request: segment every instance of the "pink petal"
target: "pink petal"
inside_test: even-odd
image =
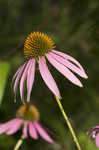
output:
[[[6,123],[5,123],[1,125],[0,126],[0,134],[4,133],[5,131],[6,133],[6,129],[7,131],[10,126],[9,122],[8,122]]]
[[[53,144],[54,142],[44,129],[42,127],[39,123],[35,122],[34,125],[41,137],[48,142]]]
[[[28,123],[26,122],[24,123],[23,132],[24,138],[27,138],[28,137],[27,133],[28,127]]]
[[[23,97],[24,83],[26,79],[29,66],[31,62],[31,61],[30,59],[25,67],[23,74],[20,81],[20,93],[21,99],[25,99]]]
[[[30,96],[33,84],[34,80],[35,70],[35,59],[31,59],[30,65],[28,69],[27,80],[27,101],[31,100],[30,99]]]
[[[99,132],[96,136],[96,145],[99,149]]]
[[[0,125],[0,129],[18,120],[17,119],[16,117],[15,119],[13,119],[5,123],[1,123]]]
[[[83,78],[88,78],[88,77],[85,72],[83,68],[78,61],[71,56],[68,55],[58,51],[55,50],[51,51],[58,55],[64,58],[65,59],[66,59],[77,65],[77,67],[78,67],[85,73],[85,77]]]
[[[18,119],[15,123],[14,121],[10,128],[6,131],[6,134],[9,135],[16,133],[22,124],[23,120],[22,119]]]
[[[39,67],[40,73],[42,77],[46,84],[53,93],[60,99],[61,99],[60,93],[56,84],[56,83],[48,69],[48,68],[42,57],[39,57]]]
[[[26,63],[25,63],[18,69],[18,73],[17,71],[13,78],[13,81],[15,77],[16,78],[14,84],[14,92],[16,97],[16,94],[19,80],[21,76],[26,65]]]
[[[37,139],[38,139],[37,131],[36,130],[34,126],[34,124],[35,123],[31,122],[29,124],[29,133],[32,138]]]
[[[17,122],[17,119],[12,119],[14,120],[11,120],[5,123],[2,123],[0,126],[0,134],[4,133],[5,132],[10,128],[12,128],[12,125]]]
[[[78,65],[75,65],[68,60],[63,58],[63,57],[60,56],[54,53],[50,52],[50,54],[55,60],[56,58],[56,62],[57,61],[65,66],[69,69],[81,76],[81,77],[86,78],[86,75],[84,71],[78,67],[76,66]]]
[[[17,76],[19,73],[21,69],[22,71],[22,67],[23,69],[26,64],[26,62],[22,65],[21,65],[14,75],[12,80],[14,80]]]
[[[93,129],[99,129],[99,126],[94,126]]]
[[[81,88],[82,86],[82,84],[78,78],[67,68],[63,65],[56,61],[50,54],[46,54],[46,56],[50,63],[61,73],[69,80],[76,85],[80,86]]]

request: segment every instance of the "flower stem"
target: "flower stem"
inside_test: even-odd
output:
[[[23,134],[20,139],[18,141],[14,148],[14,150],[19,150],[19,149],[23,142],[24,138]]]
[[[81,150],[81,148],[79,144],[78,140],[73,129],[69,120],[67,116],[61,103],[59,99],[57,99],[59,98],[55,96],[57,102],[61,112],[66,122],[71,133],[75,143],[78,149],[79,150]]]

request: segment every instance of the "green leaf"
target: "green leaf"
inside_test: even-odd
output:
[[[8,75],[10,68],[10,64],[6,62],[2,62],[1,64],[0,62],[0,105],[2,101],[5,88]]]

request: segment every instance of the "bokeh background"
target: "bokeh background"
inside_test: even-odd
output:
[[[88,80],[80,79],[85,87],[81,88],[77,87],[71,83],[64,77],[54,68],[49,64],[49,67],[58,85],[63,98],[61,101],[75,131],[80,143],[83,150],[97,150],[94,142],[91,138],[90,142],[86,133],[92,126],[99,125],[99,0],[20,0],[15,1],[13,0],[0,0],[0,122],[5,122],[15,117],[15,114],[18,108],[21,104],[19,93],[17,95],[17,101],[18,102],[14,103],[14,98],[12,80],[13,75],[21,64],[24,62],[23,49],[24,45],[24,40],[29,33],[33,31],[40,31],[46,33],[55,41],[56,45],[56,49],[68,54],[76,58],[82,65],[86,71],[88,75]],[[44,83],[37,69],[36,73],[34,86],[32,92],[31,99],[31,103],[35,104],[38,108],[40,112],[41,119],[41,123],[48,128],[47,130],[54,140],[55,140],[56,144],[52,145],[47,143],[40,138],[40,139],[36,141],[30,138],[24,141],[23,145],[21,146],[20,150],[33,150],[31,149],[40,150],[75,150],[77,149],[70,133],[66,125],[53,95]],[[21,130],[16,134],[8,137],[4,134],[0,136],[0,150],[9,150],[13,149],[17,141],[21,135]]]

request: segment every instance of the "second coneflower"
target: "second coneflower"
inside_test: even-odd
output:
[[[25,42],[24,47],[24,55],[26,59],[26,60],[22,66],[18,69],[13,78],[14,80],[14,91],[15,95],[16,95],[18,84],[20,80],[20,94],[22,101],[24,98],[24,84],[26,80],[27,94],[27,101],[31,100],[30,99],[31,92],[34,81],[35,72],[35,68],[36,62],[38,62],[39,68],[40,73],[44,81],[48,87],[53,93],[56,96],[60,99],[61,99],[61,96],[55,81],[52,76],[47,66],[45,58],[46,59],[61,73],[70,81],[74,84],[80,87],[82,87],[82,83],[80,81],[73,73],[73,72],[86,79],[87,77],[87,76],[83,68],[77,60],[70,56],[61,52],[57,51],[54,49],[55,47],[54,43],[47,35],[40,32],[34,32],[30,33]]]
[[[8,135],[10,135],[14,134],[19,130],[21,126],[23,127],[22,132],[22,138],[24,139],[28,137],[28,133],[33,139],[37,140],[39,138],[38,134],[39,135],[46,141],[52,144],[54,143],[54,142],[50,136],[48,134],[44,128],[39,122],[40,116],[39,112],[35,106],[31,104],[27,104],[29,105],[22,105],[18,110],[16,114],[16,118],[13,119],[5,123],[1,123],[0,126],[0,134],[4,133]],[[16,150],[15,148],[14,150]]]

